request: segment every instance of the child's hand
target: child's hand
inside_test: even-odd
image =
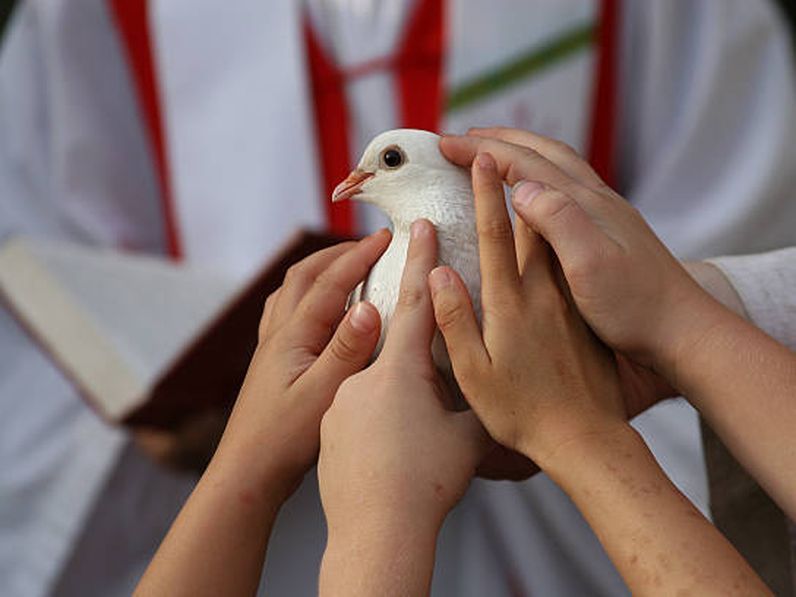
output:
[[[423,219],[414,224],[400,291],[399,301],[381,354],[370,367],[344,381],[323,420],[318,473],[322,500],[329,527],[330,546],[340,534],[348,537],[349,546],[370,540],[367,529],[394,534],[396,541],[402,541],[405,531],[434,537],[445,516],[463,495],[487,446],[487,436],[472,411],[459,413],[446,410],[440,384],[431,355],[431,342],[436,328],[426,278],[436,263],[436,242],[433,226]]]
[[[444,335],[456,377],[466,398],[492,436],[501,443],[528,456],[544,469],[560,446],[599,435],[613,433],[624,425],[626,417],[612,355],[596,340],[569,301],[565,284],[557,273],[547,245],[536,233],[519,222],[514,235],[504,200],[502,185],[494,159],[488,154],[479,154],[473,165],[473,174],[482,281],[483,333],[479,328],[466,289],[458,275],[448,267],[436,268],[429,277],[437,322]]]
[[[379,337],[380,319],[374,307],[360,303],[343,316],[349,294],[385,250],[391,235],[384,230],[356,243],[344,243],[316,253],[290,269],[282,287],[267,299],[260,325],[258,347],[216,453],[171,528],[139,584],[136,594],[228,594],[250,595],[257,592],[268,540],[277,513],[315,459],[319,448],[321,420],[341,382],[367,364]]]
[[[658,239],[637,211],[626,201],[603,183],[584,160],[562,143],[526,132],[508,129],[474,130],[475,135],[445,138],[440,147],[456,163],[467,164],[480,152],[490,152],[496,160],[500,176],[515,187],[512,196],[514,208],[525,223],[548,241],[555,251],[577,307],[590,326],[605,342],[637,362],[661,370],[673,359],[684,339],[698,337],[699,331],[712,325],[717,304],[704,292]]]
[[[232,468],[255,480],[254,486],[267,484],[287,496],[313,463],[318,453],[321,420],[342,381],[366,365],[377,343],[380,327],[379,315],[373,306],[361,302],[343,316],[348,296],[387,247],[391,234],[383,230],[356,243],[343,243],[316,253],[291,268],[282,287],[268,298],[260,325],[258,346],[213,463],[230,462]]]

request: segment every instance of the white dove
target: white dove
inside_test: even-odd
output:
[[[428,131],[409,129],[396,129],[379,134],[368,145],[356,169],[334,189],[332,201],[354,199],[378,206],[392,220],[393,238],[387,250],[371,270],[367,278],[353,294],[351,302],[367,300],[377,308],[382,318],[382,333],[376,352],[380,350],[396,305],[410,237],[410,226],[416,219],[425,218],[432,222],[437,230],[440,264],[448,265],[461,274],[480,319],[480,276],[473,196],[469,172],[447,161],[439,150],[439,136]],[[439,333],[435,339],[434,354],[436,364],[446,374],[450,372],[450,363]]]

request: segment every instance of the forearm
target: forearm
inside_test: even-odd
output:
[[[626,425],[619,432],[570,445],[562,447],[543,468],[570,496],[591,526],[633,594],[674,594],[680,591],[703,595],[768,594],[767,589],[743,559],[722,536],[673,485],[660,468],[639,435]]]
[[[330,524],[328,542],[323,558],[320,576],[320,593],[323,597],[338,596],[417,596],[429,594],[434,565],[438,524],[427,525],[418,520],[386,520],[364,521],[349,528],[340,528]]]
[[[175,521],[137,587],[136,595],[252,595],[257,592],[270,533],[279,508],[289,493],[279,475],[256,475],[240,462],[229,467],[230,460],[215,457]]]
[[[664,359],[665,374],[701,413],[743,466],[750,472],[791,518],[796,517],[796,439],[792,431],[796,428],[796,355],[752,325],[726,312],[723,316],[705,315],[711,322],[703,327],[685,332],[673,352]]]

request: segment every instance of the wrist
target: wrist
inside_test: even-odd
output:
[[[669,382],[675,389],[679,389],[677,372],[678,364],[685,355],[690,355],[711,330],[720,325],[729,317],[735,317],[732,313],[701,286],[699,280],[688,275],[693,272],[703,281],[707,279],[704,268],[692,263],[687,273],[684,269],[680,278],[672,280],[666,292],[661,295],[659,308],[656,310],[649,336],[652,341],[643,355],[637,361],[651,368]]]
[[[398,515],[391,513],[364,513],[366,514],[348,517],[346,520],[332,519],[328,521],[328,544],[337,548],[344,546],[382,546],[386,548],[393,547],[397,544],[407,544],[422,545],[435,544],[442,523],[435,517],[421,515],[411,516],[407,514]]]
[[[252,458],[252,451],[240,446],[222,442],[203,475],[215,483],[222,483],[230,489],[235,491],[242,501],[254,505],[279,508],[294,492],[303,478],[303,472],[296,470],[296,467],[287,465],[272,453],[266,457]]]
[[[678,391],[683,393],[688,384],[689,373],[695,365],[702,362],[703,355],[710,351],[710,346],[726,335],[726,330],[735,327],[744,320],[705,293],[700,302],[682,306],[678,313],[667,327],[667,331],[659,345],[659,351],[653,364],[654,369]]]
[[[385,537],[401,537],[414,540],[435,539],[447,513],[447,509],[439,507],[424,500],[413,500],[411,496],[402,496],[398,490],[386,500],[379,499],[365,491],[362,498],[345,504],[339,502],[330,504],[322,487],[321,494],[330,539],[339,538],[345,541],[356,540],[357,536],[366,541],[376,541]]]
[[[428,594],[434,563],[439,526],[427,520],[407,520],[403,518],[379,518],[367,517],[360,520],[358,525],[329,525],[328,539],[322,562],[320,580],[320,594],[342,594],[353,595],[380,594],[384,595],[395,594]]]
[[[682,334],[678,342],[673,345],[661,363],[661,375],[670,381],[672,385],[696,407],[699,409],[700,389],[710,385],[710,381],[720,382],[727,372],[715,366],[723,358],[743,354],[748,345],[750,331],[757,332],[756,328],[733,312],[720,306],[707,315],[693,328]]]
[[[541,456],[537,456],[537,462],[542,470],[558,483],[562,483],[571,475],[577,475],[578,467],[572,466],[575,462],[592,465],[606,458],[607,454],[625,450],[641,439],[630,424],[624,421],[610,419],[601,425],[594,425],[591,429],[561,440],[551,449]]]

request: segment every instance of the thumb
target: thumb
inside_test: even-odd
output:
[[[522,181],[513,188],[511,199],[513,207],[521,219],[532,229],[538,232],[553,248],[566,274],[573,264],[582,263],[599,253],[599,249],[610,239],[583,208],[570,195],[536,182]]]
[[[367,365],[378,342],[381,323],[379,313],[372,304],[363,301],[354,305],[348,312],[339,325],[334,335],[316,361],[304,376],[304,382],[324,393],[334,393],[343,381]]]

